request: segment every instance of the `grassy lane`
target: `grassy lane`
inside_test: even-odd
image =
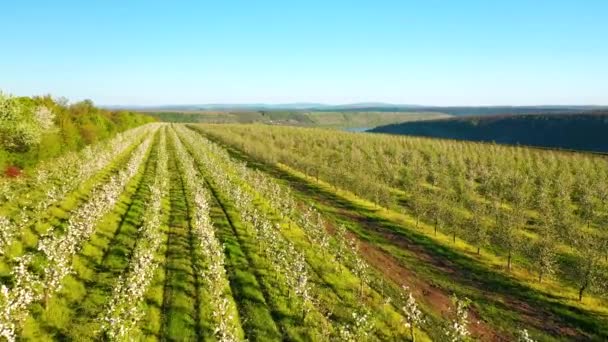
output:
[[[296,332],[296,317],[292,316],[286,306],[287,297],[282,285],[270,269],[269,261],[263,256],[257,245],[250,229],[240,221],[239,214],[231,203],[212,182],[207,182],[219,206],[228,226],[221,224],[221,220],[213,223],[223,226],[218,236],[222,242],[232,242],[227,247],[227,260],[232,264],[233,260],[238,263],[239,269],[228,268],[231,286],[244,321],[243,326],[247,334],[248,330],[257,340],[286,340],[302,340],[301,332]],[[217,209],[212,212],[212,220],[217,214]],[[230,255],[231,250],[236,254]]]
[[[235,214],[229,215],[229,210],[234,210],[215,190],[208,181],[207,184],[212,195],[210,216],[214,224],[216,235],[225,248],[226,268],[230,283],[232,292],[238,307],[246,337],[249,341],[260,341],[281,340],[281,334],[273,318],[271,310],[268,305],[267,300],[250,260],[245,252],[237,233],[236,225],[241,225],[239,221],[233,221]]]
[[[166,262],[167,244],[171,206],[171,202],[166,192],[163,197],[161,210],[161,225],[159,229],[162,233],[160,247],[156,252],[155,258],[159,266],[156,271],[147,291],[143,299],[145,304],[145,308],[142,319],[139,323],[139,327],[142,334],[142,341],[160,341],[162,337],[163,326],[164,322],[163,311],[163,299],[166,281],[165,280],[165,270],[164,266]],[[167,144],[168,161],[170,156]],[[162,128],[165,132],[165,140],[167,128]]]
[[[423,285],[423,303],[439,315],[445,308],[445,301],[436,299],[437,290],[443,291],[444,295],[453,292],[468,296],[475,301],[480,318],[488,322],[498,331],[510,335],[515,327],[521,324],[527,327],[533,327],[534,335],[546,340],[559,339],[556,335],[584,338],[608,336],[608,326],[600,316],[582,309],[563,304],[562,298],[551,298],[479,263],[472,257],[455,251],[414,230],[411,222],[404,222],[355,198],[351,198],[335,192],[331,186],[319,183],[293,171],[259,163],[241,152],[227,146],[211,136],[204,136],[226,147],[234,157],[246,160],[249,164],[259,168],[294,189],[302,200],[313,204],[335,223],[344,222],[354,234],[369,245],[368,261],[388,278],[397,283],[404,282],[415,285]],[[480,331],[484,335],[491,332]]]
[[[158,268],[147,292],[145,298],[146,309],[140,325],[144,341],[161,341],[163,332],[165,319],[164,317],[163,308],[166,280],[166,272],[164,267],[158,267]],[[163,215],[163,222],[161,228],[163,232],[161,247],[157,252],[156,257],[159,265],[165,265],[166,261],[168,235],[169,229],[169,215]],[[165,198],[161,212],[166,213],[170,213],[171,207],[169,200]]]
[[[50,300],[46,308],[35,307],[33,316],[27,322],[23,332],[23,338],[36,340],[49,339],[87,340],[92,339],[99,328],[97,317],[110,296],[116,280],[128,264],[130,254],[137,238],[137,229],[140,224],[145,202],[149,195],[147,184],[153,180],[156,160],[154,145],[136,175],[129,181],[114,210],[103,218],[97,226],[97,230],[88,242],[84,244],[81,252],[73,258],[74,274],[64,279],[64,288]]]
[[[194,253],[189,221],[189,205],[182,178],[176,166],[175,153],[170,149],[169,165],[170,183],[170,204],[169,225],[167,241],[167,248],[165,258],[165,282],[162,309],[163,326],[160,332],[161,340],[178,341],[185,341],[200,340],[202,332],[199,309],[200,305],[198,284],[199,280],[193,263],[192,254]]]

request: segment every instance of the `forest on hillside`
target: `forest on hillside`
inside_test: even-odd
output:
[[[443,138],[474,141],[493,142],[502,144],[521,145],[584,151],[600,152],[604,153],[608,152],[608,138],[606,134],[608,130],[608,111],[592,111],[576,113],[520,115],[480,116],[452,118],[422,122],[391,124],[374,128],[371,132]]]

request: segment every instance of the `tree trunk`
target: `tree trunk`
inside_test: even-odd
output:
[[[453,242],[455,245],[456,241],[456,234],[457,233],[453,232]]]
[[[362,279],[361,278],[360,285],[360,294],[359,292],[360,299],[363,299],[363,289],[364,283]]]
[[[582,302],[583,294],[584,290],[585,290],[587,286],[586,284],[580,288],[579,293],[579,302]]]
[[[415,335],[414,326],[411,322],[410,324],[411,341],[414,342],[415,342]]]
[[[509,250],[508,255],[508,262],[507,267],[509,273],[511,270],[511,263],[512,255],[511,250]]]
[[[478,245],[477,250],[477,255],[480,255],[480,248]]]
[[[435,237],[437,235],[437,231],[438,221],[439,220],[435,219],[434,228],[434,233]]]

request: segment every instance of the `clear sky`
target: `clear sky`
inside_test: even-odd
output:
[[[489,0],[469,1],[443,0],[358,1],[314,0],[301,1],[227,0],[203,1],[102,0],[88,1],[19,1],[3,1],[0,13],[0,90],[17,95],[50,94],[76,100],[89,98],[98,104],[142,105],[220,103],[270,103],[303,102],[343,103],[377,101],[407,104],[456,105],[608,104],[608,0]]]

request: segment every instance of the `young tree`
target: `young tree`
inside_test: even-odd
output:
[[[411,292],[407,286],[403,286],[403,291],[401,292],[402,300],[406,303],[401,309],[406,319],[405,326],[410,330],[410,334],[412,342],[415,342],[415,328],[419,328],[424,322],[423,315],[416,302]]]
[[[518,342],[535,342],[529,335],[527,329],[522,329],[518,331]]]
[[[407,159],[405,168],[401,172],[402,185],[405,192],[409,194],[407,200],[407,204],[414,214],[416,218],[416,228],[419,227],[420,218],[425,215],[428,206],[425,201],[426,195],[425,186],[427,175],[422,158],[416,153],[411,153]]]
[[[580,190],[579,206],[579,215],[581,219],[585,222],[589,229],[591,222],[595,217],[596,207],[593,195],[594,192],[592,187],[588,184],[584,184],[588,186],[582,186]]]
[[[458,218],[456,212],[456,208],[453,206],[446,206],[441,213],[442,215],[441,220],[445,225],[445,233],[451,235],[452,235],[452,239],[453,243],[456,243],[456,238],[457,234],[462,228],[464,224],[463,220]]]
[[[488,211],[486,206],[482,203],[474,198],[472,193],[465,203],[466,203],[466,208],[470,211],[471,215],[467,220],[465,226],[467,237],[471,243],[477,247],[477,255],[480,255],[480,249],[488,244],[489,240],[489,234],[487,226],[483,221],[484,218]]]
[[[544,226],[539,232],[539,237],[532,245],[530,249],[530,258],[533,262],[534,267],[538,273],[538,279],[539,283],[542,282],[543,277],[552,275],[556,271],[557,265],[557,240],[554,232],[551,226]]]
[[[362,300],[363,297],[363,291],[365,283],[369,281],[368,266],[366,262],[363,258],[359,253],[359,247],[355,239],[350,239],[349,244],[350,252],[352,258],[351,262],[353,266],[352,269],[353,273],[360,279],[359,295]]]
[[[367,312],[352,312],[353,321],[353,325],[344,325],[339,328],[338,333],[339,340],[343,341],[352,342],[367,341],[374,328],[373,322],[370,318],[370,314]]]
[[[468,309],[471,303],[469,299],[465,298],[461,300],[455,294],[452,298],[452,316],[451,320],[448,325],[444,330],[445,335],[448,341],[455,342],[462,342],[466,340],[470,334],[468,327],[469,323],[468,318]]]
[[[579,254],[575,262],[570,270],[573,274],[573,278],[577,284],[579,292],[579,301],[582,301],[585,291],[596,287],[600,285],[601,275],[602,271],[599,264],[599,260],[601,256],[598,246],[597,238],[588,232],[579,232],[577,239],[575,241],[575,245],[579,252]]]
[[[516,221],[518,217],[511,214],[511,212],[499,211],[497,214],[497,227],[492,232],[496,244],[506,250],[507,254],[507,270],[510,272],[512,268],[512,258],[514,253],[519,249],[521,241],[518,232],[519,223]]]

